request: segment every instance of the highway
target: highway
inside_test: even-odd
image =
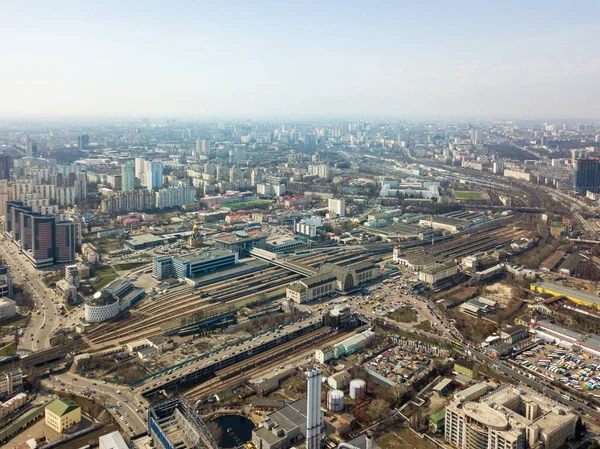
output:
[[[41,272],[35,269],[23,255],[19,253],[19,248],[8,240],[4,234],[0,241],[0,255],[6,260],[14,280],[19,280],[24,289],[31,294],[36,306],[40,309],[40,314],[32,312],[28,326],[19,342],[19,350],[23,355],[50,347],[50,337],[53,331],[59,324],[57,309],[52,299],[54,294],[41,282]]]

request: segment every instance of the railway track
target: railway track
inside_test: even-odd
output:
[[[106,344],[110,342],[122,344],[131,341],[160,333],[162,324],[177,319],[199,312],[209,312],[228,304],[234,305],[239,302],[245,301],[258,294],[268,294],[273,292],[292,281],[302,278],[302,275],[290,274],[284,268],[271,267],[256,273],[247,274],[227,281],[223,281],[188,292],[168,298],[164,302],[160,300],[142,305],[131,312],[131,318],[126,322],[122,321],[100,326],[89,334],[89,341],[95,345]],[[331,257],[321,254],[312,258],[310,264],[315,265],[325,262],[336,262],[343,265],[367,259],[370,255],[353,251],[348,251]],[[240,288],[240,284],[245,282],[250,285]]]
[[[222,371],[234,370],[237,365],[242,365],[238,368],[243,368],[226,379],[221,379],[219,375],[201,385],[192,388],[183,394],[187,397],[196,400],[222,389],[234,386],[260,373],[293,357],[297,356],[297,353],[290,354],[290,344],[300,339],[297,339],[245,360]],[[330,330],[322,334],[326,338],[317,339],[313,336],[313,344],[309,344],[302,349],[308,349],[316,346],[317,340],[319,345],[335,340],[339,338],[339,334],[329,335]],[[316,330],[312,333],[305,336],[302,345],[306,345],[306,341],[310,341],[311,334],[318,335],[317,332],[326,330],[326,328]],[[249,361],[256,356],[255,362]],[[258,362],[263,362],[258,366]],[[266,357],[268,360],[264,362]]]

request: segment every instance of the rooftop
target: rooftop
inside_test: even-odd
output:
[[[146,233],[148,234],[143,234],[135,235],[129,238],[127,242],[132,245],[141,245],[160,242],[167,240],[163,237],[159,236],[152,235],[154,234]]]
[[[247,241],[259,239],[267,239],[268,234],[260,230],[252,231],[248,230],[244,232],[245,236],[237,233],[221,235],[213,237],[214,241],[224,243],[234,243],[242,241]]]
[[[504,414],[496,410],[495,410],[485,403],[471,402],[467,402],[463,404],[463,408],[466,414],[471,418],[485,426],[497,429],[502,429],[507,428],[508,422]]]
[[[579,299],[579,300],[593,304],[600,307],[600,298],[596,295],[585,292],[562,286],[558,284],[546,282],[538,282],[531,285],[542,288],[545,290],[550,291],[558,295],[566,296],[566,297]]]
[[[103,447],[109,449],[128,449],[129,447],[124,440],[122,436],[117,430],[108,434],[99,437],[99,444]]]
[[[182,263],[189,263],[193,264],[198,263],[217,258],[221,258],[231,256],[234,254],[232,251],[224,249],[213,249],[209,251],[196,252],[191,254],[180,256],[174,256],[173,259],[178,261]]]
[[[80,407],[77,403],[67,398],[61,398],[53,401],[47,405],[45,409],[59,416],[63,416],[67,414]]]

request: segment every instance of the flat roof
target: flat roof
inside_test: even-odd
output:
[[[473,402],[467,402],[463,404],[463,409],[468,416],[483,425],[495,429],[505,429],[508,424],[506,417],[500,411],[495,410],[485,403]]]
[[[149,233],[146,234],[134,235],[127,240],[127,243],[134,245],[139,245],[143,244],[154,243],[158,241],[163,241],[168,240],[163,237],[154,235]]]
[[[531,285],[543,288],[544,290],[551,291],[559,295],[576,298],[582,301],[594,304],[600,307],[600,297],[596,295],[566,287],[558,284],[546,282],[538,282]]]
[[[267,233],[260,231],[254,231],[256,232],[249,231],[245,231],[247,237],[241,237],[235,233],[216,236],[213,237],[213,240],[217,242],[226,243],[230,244],[242,241],[249,241],[259,239],[266,239],[268,235]]]
[[[203,251],[185,255],[181,256],[173,256],[173,259],[185,263],[198,263],[216,258],[221,258],[231,256],[235,254],[231,251],[226,249],[213,249],[209,251]]]

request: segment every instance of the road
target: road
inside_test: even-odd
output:
[[[97,392],[95,395],[97,402],[103,404],[107,401],[123,414],[123,420],[113,412],[117,420],[123,431],[131,436],[142,434],[146,432],[146,423],[144,420],[147,416],[148,401],[135,392],[130,391],[128,387],[101,382],[96,380],[77,376],[68,372],[43,381],[44,385],[49,389],[56,391],[61,389],[70,390],[79,394],[84,387],[86,387]],[[126,423],[129,423],[131,430],[127,427]],[[123,406],[117,406],[120,401]],[[142,410],[136,413],[136,408]],[[125,417],[125,412],[129,415]],[[137,405],[141,402],[141,406]]]
[[[40,310],[40,314],[32,312],[31,319],[25,332],[19,343],[19,351],[25,354],[48,348],[50,347],[50,336],[59,323],[57,310],[52,298],[53,294],[41,281],[41,272],[35,269],[19,251],[17,246],[9,242],[3,234],[0,240],[0,254],[6,261],[15,280],[20,280],[25,290],[31,294],[36,306]]]

